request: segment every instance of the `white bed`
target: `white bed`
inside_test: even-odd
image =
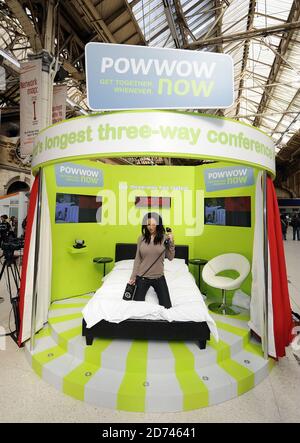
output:
[[[166,309],[158,304],[158,300],[155,292],[152,287],[147,291],[145,302],[129,301],[122,300],[125,287],[129,280],[132,270],[134,260],[123,260],[116,263],[112,271],[103,278],[103,285],[97,290],[92,298],[87,304],[83,310],[83,316],[88,328],[90,328],[100,321],[104,320],[114,323],[119,323],[128,319],[142,319],[153,320],[182,321],[207,322],[209,329],[216,340],[218,340],[218,332],[215,322],[210,315],[207,308],[202,295],[199,290],[193,277],[183,259],[176,258],[171,261],[165,259],[164,272],[168,285],[172,306],[172,308]]]

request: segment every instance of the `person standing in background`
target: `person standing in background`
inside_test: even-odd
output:
[[[26,228],[27,222],[27,215],[22,222],[23,234],[23,238],[25,235]]]
[[[283,239],[286,240],[286,236],[287,232],[288,223],[284,214],[282,214],[280,218],[281,220],[281,226]]]
[[[299,240],[300,232],[300,226],[299,222],[300,218],[300,214],[298,213],[293,214],[291,224],[291,225],[293,229],[293,240],[296,240],[296,235],[298,240]]]
[[[297,240],[300,241],[300,213],[298,213],[296,219],[296,232]]]
[[[5,214],[1,216],[0,227],[0,247],[2,243],[3,242],[7,241],[9,233],[11,230],[11,226],[9,222],[8,221],[8,216]]]
[[[17,237],[17,231],[18,221],[16,217],[15,216],[11,216],[10,219],[9,223],[10,221],[11,230],[13,234],[14,237]]]

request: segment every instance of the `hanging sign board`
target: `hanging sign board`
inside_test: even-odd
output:
[[[42,126],[42,117],[41,113],[42,103],[42,62],[40,58],[29,62],[25,62],[21,64],[20,84],[20,146],[21,156],[24,157],[32,153],[33,145],[35,136],[38,134]]]
[[[86,45],[85,52],[88,102],[90,109],[95,110],[150,109],[199,109],[226,108],[231,106],[234,100],[233,87],[233,61],[229,55],[216,53],[173,49],[154,48],[130,45],[109,44],[91,42]]]
[[[254,127],[228,119],[196,114],[170,111],[131,111],[127,112],[117,112],[80,117],[59,123],[41,131],[35,141],[32,164],[34,169],[41,165],[51,161],[59,162],[68,159],[83,158],[143,155],[176,156],[182,157],[232,161],[268,170],[273,174],[275,173],[275,151],[272,139]]]
[[[53,88],[53,93],[52,114],[52,122],[53,124],[63,120],[66,118],[66,106],[67,90],[67,86],[65,85],[55,85]]]

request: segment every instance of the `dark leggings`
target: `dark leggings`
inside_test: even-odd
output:
[[[145,297],[148,290],[151,285],[153,287],[158,297],[159,304],[166,308],[170,308],[172,307],[169,294],[168,287],[164,275],[156,279],[152,279],[136,276],[136,282],[137,286],[134,298],[135,301],[145,301]]]

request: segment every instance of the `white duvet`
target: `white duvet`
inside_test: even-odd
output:
[[[171,261],[165,259],[164,272],[168,285],[172,306],[169,310],[158,304],[158,299],[154,290],[151,286],[146,295],[145,302],[135,301],[126,301],[122,299],[125,288],[129,280],[133,266],[133,260],[124,260],[116,263],[112,271],[104,277],[102,287],[96,291],[93,297],[87,304],[82,312],[88,328],[102,320],[106,320],[110,322],[117,323],[130,318],[137,319],[163,320],[172,321],[190,321],[199,322],[206,321],[214,338],[218,341],[218,334],[215,322],[210,315],[200,292],[191,273],[189,272],[188,267],[182,259],[174,259]]]

